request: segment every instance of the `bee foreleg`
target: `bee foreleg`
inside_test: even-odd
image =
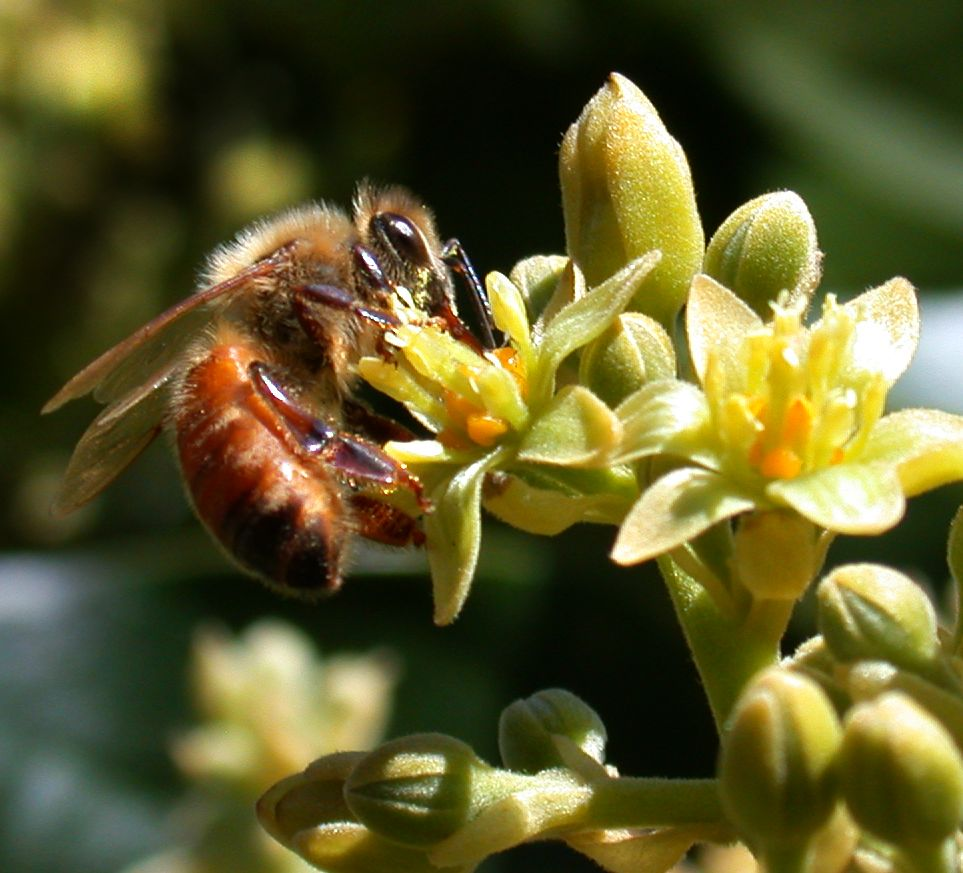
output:
[[[377,444],[360,437],[342,432],[330,424],[315,417],[301,406],[260,361],[250,364],[251,380],[256,389],[278,416],[305,456],[322,460],[331,467],[339,478],[352,484],[371,485],[385,491],[404,488],[413,494],[422,510],[430,509],[430,502],[424,497],[422,482],[409,473],[405,467],[389,455]]]
[[[326,284],[311,284],[297,287],[294,291],[294,306],[298,318],[309,334],[314,335],[319,324],[323,329],[324,321],[318,318],[312,307],[320,306],[348,312],[383,327],[395,327],[401,324],[399,319],[388,311],[364,304],[350,291],[339,286]]]

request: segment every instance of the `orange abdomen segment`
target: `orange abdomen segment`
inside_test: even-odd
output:
[[[292,449],[279,419],[251,384],[248,367],[256,359],[254,351],[241,343],[215,345],[186,375],[173,421],[182,471],[198,515],[219,542],[241,566],[283,592],[311,599],[340,587],[343,551],[351,526],[341,483],[317,464],[308,466]]]

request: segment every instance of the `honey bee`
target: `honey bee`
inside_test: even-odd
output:
[[[86,503],[111,483],[163,429],[171,435],[192,507],[213,537],[241,568],[281,592],[311,600],[339,588],[349,547],[357,537],[392,546],[424,544],[416,516],[430,509],[419,481],[382,449],[388,439],[412,439],[406,427],[375,413],[356,397],[355,363],[364,355],[388,354],[383,332],[398,320],[393,307],[399,302],[476,347],[481,345],[457,314],[450,268],[467,278],[480,311],[484,344],[493,345],[487,300],[458,242],[441,243],[430,211],[405,189],[359,187],[352,218],[332,206],[311,204],[252,225],[210,256],[200,288],[93,361],[70,380],[43,408],[44,414],[88,393],[105,406],[81,438],[69,463],[55,510],[66,513]]]

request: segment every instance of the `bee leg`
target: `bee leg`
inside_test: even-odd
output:
[[[323,320],[319,320],[312,308],[318,305],[337,310],[349,312],[385,328],[395,327],[401,324],[398,318],[386,310],[364,304],[350,291],[336,285],[324,284],[314,284],[296,287],[293,300],[297,318],[311,336],[326,332]]]
[[[364,404],[356,400],[344,399],[342,406],[345,421],[350,429],[361,432],[370,437],[378,444],[383,444],[389,441],[410,441],[417,438],[415,433],[408,428],[392,419],[374,412]]]
[[[423,545],[425,541],[425,535],[418,527],[415,519],[397,508],[364,494],[354,494],[348,499],[355,511],[354,516],[358,534],[367,539],[390,546]]]
[[[497,347],[494,331],[494,320],[487,292],[480,281],[462,244],[456,239],[451,239],[444,246],[441,253],[442,261],[464,280],[468,286],[473,307],[480,326],[482,343],[485,349],[490,350]]]
[[[302,451],[308,456],[317,458],[330,465],[339,477],[349,482],[372,485],[386,491],[404,488],[412,493],[421,509],[427,511],[432,504],[424,497],[422,482],[409,473],[403,465],[389,456],[379,445],[363,438],[342,432],[303,409],[283,386],[269,373],[266,365],[256,361],[249,366],[251,381],[257,391],[277,414]]]

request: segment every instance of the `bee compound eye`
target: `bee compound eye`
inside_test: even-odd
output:
[[[382,212],[373,216],[370,224],[372,232],[385,241],[401,261],[417,266],[426,267],[432,263],[427,242],[422,232],[411,220],[400,214],[388,212]]]

